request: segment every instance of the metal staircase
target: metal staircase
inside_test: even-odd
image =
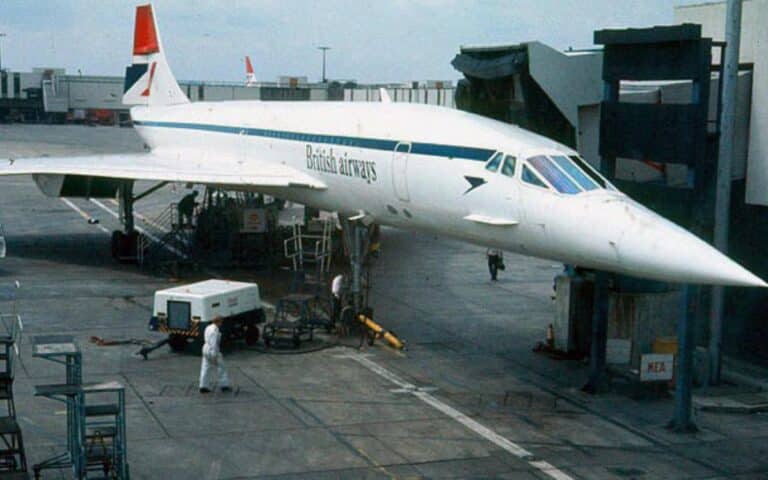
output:
[[[15,374],[15,363],[19,357],[23,326],[20,317],[16,312],[15,297],[15,290],[20,287],[18,283],[8,289],[7,299],[4,288],[2,299],[13,300],[13,314],[0,314],[0,324],[3,328],[0,332],[0,402],[4,402],[5,411],[0,412],[0,478],[26,478],[28,469],[21,428],[17,421],[16,409],[13,389]]]
[[[170,263],[191,262],[194,255],[194,240],[195,230],[190,226],[180,225],[177,203],[172,203],[156,217],[152,219],[144,218],[145,233],[139,236],[138,251],[138,264],[143,267],[154,267],[166,265]]]

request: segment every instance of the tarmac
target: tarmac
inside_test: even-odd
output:
[[[383,228],[381,256],[374,267],[371,300],[379,321],[407,341],[408,349],[401,353],[378,344],[361,348],[338,346],[300,355],[272,354],[241,348],[225,355],[236,391],[202,396],[197,391],[200,358],[160,349],[146,361],[134,355],[137,345],[96,346],[88,338],[156,340],[163,336],[147,331],[154,290],[205,277],[205,272],[175,280],[114,262],[109,255],[110,232],[119,227],[112,202],[44,197],[29,177],[0,178],[0,220],[8,238],[8,257],[0,260],[0,285],[21,282],[15,307],[22,314],[25,330],[15,388],[18,413],[30,466],[65,449],[65,420],[61,404],[33,396],[33,385],[62,382],[64,369],[31,355],[31,337],[46,334],[73,334],[84,352],[84,381],[118,380],[127,389],[128,455],[133,479],[390,479],[394,478],[601,479],[768,479],[768,416],[762,413],[740,414],[704,410],[696,412],[697,434],[675,434],[665,428],[673,412],[672,398],[634,399],[618,390],[594,396],[580,392],[588,370],[583,362],[555,359],[532,352],[554,317],[552,279],[563,267],[548,261],[507,254],[499,282],[489,282],[483,248],[423,234]],[[142,145],[131,129],[109,127],[0,125],[0,157],[31,155],[71,155],[100,152],[141,151]],[[186,190],[169,186],[135,205],[149,219]],[[281,273],[239,271],[223,273],[267,285],[282,285]],[[278,287],[261,291],[267,301],[275,301],[281,293]],[[43,478],[71,478],[67,471],[46,471]],[[0,301],[2,313],[14,308],[13,302]]]

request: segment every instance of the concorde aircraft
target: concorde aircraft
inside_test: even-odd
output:
[[[115,194],[114,185],[139,180],[182,182],[260,192],[355,218],[365,218],[380,224],[456,238],[478,244],[585,267],[669,282],[747,286],[768,286],[762,280],[692,234],[651,211],[621,193],[570,148],[517,127],[461,111],[434,106],[390,102],[386,95],[377,103],[228,101],[191,103],[179,87],[166,60],[151,5],[137,6],[132,65],[127,69],[123,102],[130,105],[135,128],[148,147],[145,153],[60,158],[52,157],[0,160],[0,175],[32,174],[40,189],[52,196],[93,196]]]

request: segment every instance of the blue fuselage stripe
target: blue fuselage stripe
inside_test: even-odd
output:
[[[205,131],[210,132],[254,136],[307,143],[316,143],[345,146],[384,151],[393,151],[399,142],[394,140],[307,133],[220,125],[176,122],[135,121],[136,126],[170,128]],[[452,158],[459,158],[486,162],[495,151],[493,150],[473,147],[414,142],[411,145],[411,153],[416,154]]]

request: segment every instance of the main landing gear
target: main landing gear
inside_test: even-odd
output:
[[[117,230],[112,233],[111,246],[112,257],[121,262],[134,262],[137,260],[138,242],[138,233],[135,229],[133,207],[134,202],[133,193],[133,181],[126,181],[121,186],[119,190],[119,207],[120,221],[123,227],[123,231]]]
[[[140,242],[140,233],[136,231],[135,227],[134,212],[134,203],[139,200],[153,193],[168,184],[170,182],[164,181],[158,183],[142,193],[134,196],[133,192],[134,180],[126,180],[121,185],[118,192],[119,208],[119,220],[123,227],[122,231],[117,230],[113,232],[111,242],[111,251],[113,258],[121,262],[130,263],[137,262],[139,256]]]
[[[373,225],[365,216],[359,215],[354,217],[341,219],[342,228],[344,239],[348,249],[351,271],[348,287],[348,297],[344,303],[354,311],[355,317],[367,307],[367,295],[363,288],[363,279],[368,266],[370,238]]]

